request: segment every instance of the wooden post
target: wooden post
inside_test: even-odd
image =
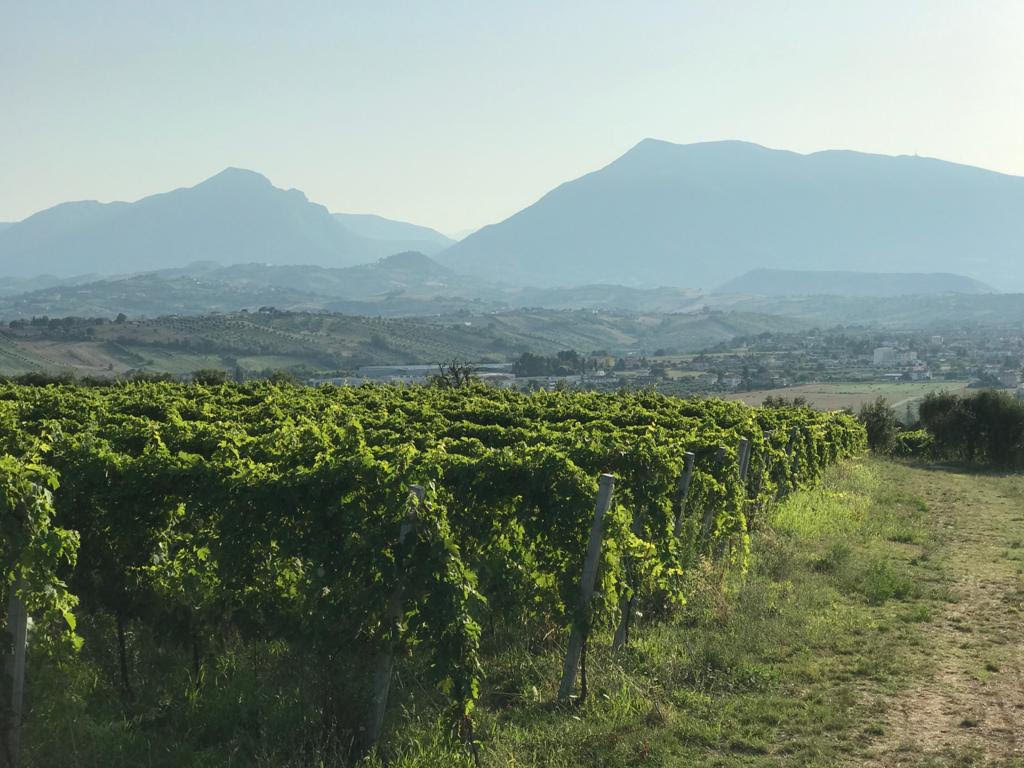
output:
[[[393,671],[395,647],[399,638],[399,627],[403,614],[404,577],[402,564],[396,557],[396,563],[398,579],[389,599],[385,619],[388,634],[384,649],[378,654],[373,675],[373,689],[369,716],[364,727],[363,746],[367,751],[378,742],[383,728]],[[425,492],[423,486],[413,485],[410,490],[415,499],[415,506],[410,508],[405,519],[400,526],[396,553],[400,552],[406,540],[414,527],[416,516],[424,502]]]
[[[695,454],[691,452],[684,452],[684,469],[681,475],[678,488],[679,506],[674,525],[674,534],[677,539],[681,535],[684,515],[695,464]]]
[[[596,501],[594,515],[581,577],[579,609],[582,615],[588,611],[594,588],[600,557],[603,533],[603,518],[609,508],[614,488],[614,475],[602,474],[599,479],[599,488]],[[573,624],[570,634],[559,692],[559,699],[567,700],[574,689],[582,652],[589,630],[587,623],[582,619]]]
[[[4,668],[5,677],[9,682],[9,698],[2,702],[5,710],[3,738],[3,768],[17,768],[19,760],[27,644],[27,613],[25,605],[17,594],[18,583],[11,585],[8,602],[6,630],[10,637],[12,644],[6,656]]]
[[[741,438],[739,442],[738,451],[738,472],[741,481],[745,482],[749,465],[749,461],[751,450],[751,445],[749,439],[745,438]]]
[[[770,449],[771,451],[770,443],[772,431],[764,431],[763,436],[764,449],[759,455],[758,469],[755,475],[754,497],[759,496],[764,485],[765,479],[771,472]]]

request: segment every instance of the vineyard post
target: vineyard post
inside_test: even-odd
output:
[[[579,605],[580,616],[572,625],[566,654],[563,667],[563,674],[559,691],[559,699],[565,700],[569,698],[574,688],[584,645],[589,631],[589,621],[585,618],[593,593],[601,551],[603,532],[603,518],[610,506],[615,478],[610,474],[602,474],[599,479],[599,486],[586,554],[584,562],[580,586]]]
[[[738,469],[740,480],[744,482],[746,481],[751,450],[750,440],[747,438],[740,438],[738,450]]]
[[[3,702],[6,713],[3,736],[4,740],[4,768],[16,768],[19,760],[22,713],[27,644],[27,610],[18,593],[18,583],[11,584],[7,610],[7,630],[12,643],[4,666],[5,678],[10,681],[9,699]]]
[[[679,508],[675,519],[674,530],[674,535],[677,539],[682,533],[682,525],[695,463],[695,454],[688,451],[684,453],[684,469],[681,475],[678,488],[679,504]]]
[[[373,678],[373,689],[369,716],[364,729],[365,748],[369,749],[377,743],[381,735],[391,685],[395,651],[399,633],[399,626],[403,613],[404,576],[402,570],[402,563],[396,559],[397,573],[397,582],[390,596],[385,617],[387,628],[387,635],[385,648],[378,656]],[[425,493],[423,486],[413,485],[410,490],[415,499],[415,506],[410,508],[400,527],[396,552],[400,552],[407,538],[413,529],[417,515],[424,501]]]
[[[762,435],[764,448],[758,455],[757,471],[755,475],[756,486],[755,487],[755,497],[759,498],[763,489],[765,481],[770,475],[772,469],[771,458],[771,443],[772,431],[764,431]],[[762,499],[758,504],[758,511],[762,509],[764,503]]]

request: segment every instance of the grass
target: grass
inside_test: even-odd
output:
[[[706,563],[690,570],[690,601],[669,619],[641,620],[628,646],[613,654],[607,630],[591,639],[588,664],[591,694],[581,706],[554,706],[561,665],[562,636],[518,638],[515,627],[502,629],[484,660],[486,679],[474,720],[481,767],[776,766],[1023,766],[1013,733],[1024,715],[1024,691],[1020,687],[1024,654],[1024,563],[999,555],[1018,551],[1024,524],[1024,478],[935,471],[867,458],[832,468],[818,488],[796,494],[776,508],[752,534],[752,557],[746,577],[725,576]],[[318,674],[270,649],[248,649],[222,661],[213,673],[225,684],[215,697],[195,697],[186,709],[160,709],[160,701],[176,699],[174,691],[152,691],[157,721],[118,719],[118,704],[103,704],[98,672],[82,665],[72,674],[37,675],[36,700],[51,698],[48,718],[32,715],[28,766],[71,765],[335,766],[336,745],[305,742],[295,676]],[[422,768],[474,765],[474,759],[453,741],[439,711],[439,697],[399,665],[385,741],[367,767]],[[992,713],[997,702],[1007,723]]]
[[[671,622],[642,625],[634,642],[621,653],[612,654],[607,635],[595,638],[590,661],[593,693],[583,707],[568,713],[550,707],[559,664],[558,647],[528,658],[501,658],[488,664],[489,676],[519,680],[517,690],[500,708],[484,707],[477,716],[483,766],[670,766],[830,765],[869,757],[870,745],[886,732],[886,710],[877,697],[907,688],[916,672],[912,649],[941,599],[940,579],[917,577],[926,560],[910,561],[934,543],[923,500],[910,490],[893,495],[878,461],[852,462],[829,472],[820,488],[798,494],[777,508],[769,525],[754,533],[752,566],[742,582],[725,580],[706,564],[692,575],[692,599]],[[426,749],[431,727],[414,721],[397,728],[385,749],[391,764],[408,768],[456,763],[467,758],[436,744]]]

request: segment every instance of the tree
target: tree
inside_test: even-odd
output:
[[[192,379],[193,383],[209,386],[224,384],[227,380],[227,375],[226,371],[219,369],[200,369],[193,372]]]
[[[879,397],[871,404],[863,403],[858,416],[859,421],[864,425],[867,432],[868,444],[872,450],[881,453],[890,453],[898,428],[898,419],[894,410],[890,407],[884,397]]]
[[[470,363],[454,358],[449,361],[442,363],[438,363],[438,372],[431,380],[432,385],[444,388],[457,388],[469,385],[475,378],[475,372],[473,367]]]

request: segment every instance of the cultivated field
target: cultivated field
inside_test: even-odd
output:
[[[872,402],[879,397],[884,397],[891,406],[899,410],[921,399],[930,392],[947,391],[960,394],[967,389],[967,381],[947,381],[937,380],[920,382],[859,382],[813,383],[783,388],[757,390],[726,395],[725,399],[744,402],[749,405],[760,405],[768,396],[788,398],[803,397],[816,408],[827,410],[848,408],[857,411],[863,404]]]

